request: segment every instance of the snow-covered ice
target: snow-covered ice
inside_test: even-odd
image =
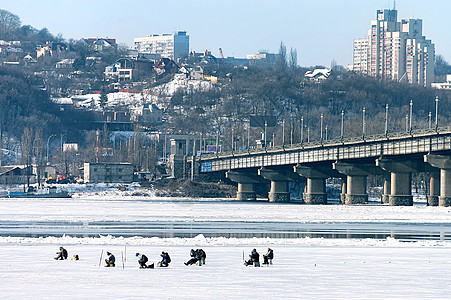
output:
[[[63,235],[35,237],[0,236],[0,299],[150,299],[282,299],[379,299],[383,298],[400,299],[449,298],[451,278],[451,242],[447,240],[422,240],[405,242],[388,237],[377,239],[273,238],[233,238],[196,236],[192,238],[177,238],[102,236],[91,237]],[[88,194],[78,193],[73,199],[0,199],[0,228],[13,221],[23,221],[32,226],[41,222],[75,221],[80,222],[112,221],[121,222],[148,221],[181,222],[273,222],[336,223],[405,224],[423,223],[429,225],[441,226],[448,231],[451,224],[451,208],[422,206],[404,207],[392,207],[380,205],[354,206],[329,205],[318,206],[264,203],[242,203],[217,199],[211,200],[181,199],[134,196],[132,192],[123,193],[104,190]],[[262,255],[269,246],[275,253],[274,266],[257,268],[243,266],[243,252],[246,258],[254,246]],[[139,269],[134,252],[146,253],[151,261],[158,261],[162,250],[170,252],[172,262],[169,268]],[[186,267],[183,262],[188,260],[190,248],[203,248],[207,253],[207,265]],[[60,245],[65,246],[71,256],[78,253],[80,261],[56,261],[52,258]],[[101,250],[114,253],[118,262],[116,268],[99,267]],[[122,254],[126,259],[122,265]]]

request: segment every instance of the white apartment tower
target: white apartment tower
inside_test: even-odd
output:
[[[435,48],[433,43],[422,35],[422,19],[405,19],[400,22],[397,21],[397,10],[377,10],[376,20],[371,21],[371,28],[368,33],[368,38],[354,40],[353,70],[378,78],[403,81],[424,86],[430,86],[434,79]]]
[[[137,49],[139,53],[150,54],[160,57],[168,58],[172,59],[176,61],[180,58],[188,57],[189,53],[189,37],[184,30],[173,34],[158,34],[150,35],[143,37],[134,38],[135,49]]]

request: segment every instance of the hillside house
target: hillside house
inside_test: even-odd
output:
[[[104,38],[82,38],[74,45],[77,46],[81,46],[86,48],[92,51],[99,52],[111,50],[117,48],[116,39]]]
[[[39,47],[36,51],[36,56],[37,58],[41,57],[50,56],[57,56],[62,52],[67,50],[67,45],[63,43],[52,42],[48,42],[44,45]]]

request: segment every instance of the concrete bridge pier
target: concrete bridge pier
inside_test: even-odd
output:
[[[237,199],[239,201],[256,201],[256,193],[255,184],[260,183],[263,181],[261,177],[251,171],[226,171],[226,177],[238,184]]]
[[[300,180],[300,176],[296,173],[294,173],[292,167],[282,167],[266,168],[264,167],[258,170],[258,174],[265,179],[270,180],[270,191],[268,194],[269,202],[290,202],[289,181],[293,181]]]
[[[306,166],[298,164],[295,168],[295,172],[301,176],[307,178],[305,189],[303,195],[303,199],[306,204],[327,204],[326,184],[325,180],[330,177],[341,177],[338,173],[330,167],[320,166]]]
[[[339,162],[333,163],[333,168],[342,174],[346,175],[346,187],[345,204],[366,204],[368,201],[368,195],[366,191],[367,185],[367,177],[369,174],[368,170],[375,167],[364,164],[354,164]]]
[[[347,180],[346,178],[342,178],[341,189],[340,198],[340,202],[341,204],[345,204],[347,189]]]
[[[435,167],[440,169],[440,187],[439,206],[451,206],[451,156],[439,155],[434,155],[430,154],[424,156],[424,161]]]
[[[389,198],[391,191],[391,174],[388,172],[384,172],[384,177],[383,192],[381,202],[384,204],[388,204],[389,202]]]
[[[429,194],[427,197],[427,205],[430,206],[437,206],[439,205],[440,187],[440,172],[432,172],[430,173],[430,177],[429,186],[430,186],[429,190]]]
[[[376,165],[386,171],[390,173],[390,186],[389,205],[394,206],[413,206],[413,197],[411,193],[411,173],[416,171],[418,164],[414,161],[397,161],[390,159],[381,158],[376,160]]]

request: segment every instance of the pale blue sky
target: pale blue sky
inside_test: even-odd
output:
[[[248,54],[263,50],[277,53],[281,40],[289,48],[297,48],[299,64],[303,66],[322,65],[329,66],[334,58],[338,64],[345,65],[352,63],[352,43],[354,38],[366,37],[371,20],[375,18],[376,9],[393,8],[393,0],[224,0],[89,0],[41,0],[37,1],[21,0],[0,0],[0,8],[7,10],[19,16],[24,24],[28,24],[40,29],[46,26],[52,34],[61,33],[64,38],[99,37],[117,38],[117,42],[131,46],[134,38],[156,33],[168,33],[180,30],[186,30],[190,36],[190,49],[196,51],[211,50],[215,56],[219,56],[218,48],[222,48],[225,56],[244,57]],[[397,0],[398,18],[423,18],[423,34],[436,44],[436,53],[444,56],[447,61],[451,63],[451,16],[451,0]]]

